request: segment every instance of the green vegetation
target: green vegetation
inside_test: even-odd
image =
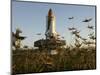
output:
[[[13,74],[24,73],[30,73],[45,72],[64,71],[77,70],[81,70],[96,69],[96,52],[95,47],[93,48],[78,48],[74,47],[76,48],[70,49],[71,48],[67,49],[63,48],[62,50],[62,48],[56,49],[58,52],[59,53],[55,55],[51,55],[50,53],[51,52],[45,49],[43,50],[15,50],[11,52],[13,52],[12,55],[12,70]]]

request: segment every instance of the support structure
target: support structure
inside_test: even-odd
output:
[[[23,32],[19,29],[16,29],[16,30],[15,34],[13,31],[12,34],[12,44],[16,49],[21,47],[21,41],[25,39],[26,37],[20,35],[20,33],[21,33]]]

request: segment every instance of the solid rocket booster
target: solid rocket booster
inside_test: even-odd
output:
[[[55,16],[53,14],[52,9],[49,9],[48,16],[47,14],[47,19],[46,32],[45,34],[47,39],[56,38],[57,32],[56,34],[55,23]]]

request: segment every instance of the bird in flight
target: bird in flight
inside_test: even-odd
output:
[[[94,36],[92,36],[88,38],[95,40],[97,38]]]
[[[80,38],[84,41],[88,40],[85,38],[84,38]]]
[[[41,35],[41,33],[37,33],[36,35]]]
[[[72,27],[67,29],[71,30],[76,30],[76,28]]]
[[[63,37],[62,37],[63,39],[65,38]]]
[[[78,34],[76,34],[74,35],[78,38],[80,38],[82,37]]]
[[[79,34],[81,32],[77,30],[74,31],[72,31],[72,34]]]
[[[70,17],[68,18],[69,20],[74,19],[74,17]]]
[[[95,27],[93,26],[89,26],[89,24],[87,28],[92,29]]]
[[[87,19],[86,19],[81,22],[89,22],[93,19],[91,18]]]

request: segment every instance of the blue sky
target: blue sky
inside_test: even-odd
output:
[[[12,30],[14,33],[17,27],[21,29],[23,31],[22,35],[25,35],[27,37],[23,42],[24,45],[32,46],[34,45],[34,41],[35,41],[41,38],[45,38],[45,37],[44,33],[45,35],[46,25],[46,17],[48,13],[48,10],[51,8],[52,9],[54,14],[56,17],[56,30],[60,35],[66,37],[63,39],[65,39],[67,43],[73,43],[72,38],[72,36],[68,30],[68,27],[72,27],[74,24],[74,27],[78,28],[81,32],[81,34],[83,37],[87,37],[88,32],[87,25],[88,24],[81,22],[86,18],[93,18],[93,20],[89,23],[94,26],[95,26],[95,6],[84,6],[76,5],[60,4],[52,4],[42,3],[26,2],[19,2],[13,1],[12,4]],[[68,17],[70,17],[72,16],[75,18],[72,20],[68,20]],[[39,35],[35,35],[38,33],[42,33],[42,35],[38,36]]]

